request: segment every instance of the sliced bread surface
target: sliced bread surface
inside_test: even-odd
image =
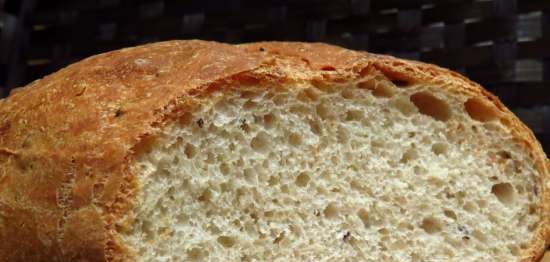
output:
[[[0,102],[0,241],[0,260],[13,261],[345,261],[538,261],[550,241],[548,161],[534,135],[496,97],[462,76],[436,66],[318,44],[292,43],[258,43],[234,46],[204,41],[170,41],[116,51],[89,58],[18,90]]]

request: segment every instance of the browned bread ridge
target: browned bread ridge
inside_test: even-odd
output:
[[[210,94],[235,85],[256,86],[280,85],[285,86],[305,82],[317,87],[355,81],[376,72],[396,85],[403,83],[433,85],[445,89],[449,92],[478,99],[483,106],[471,116],[480,120],[488,117],[505,125],[532,160],[539,175],[537,193],[540,197],[536,211],[540,218],[526,246],[519,256],[522,262],[534,262],[541,258],[550,241],[550,164],[532,132],[495,97],[477,84],[454,72],[428,64],[350,50],[325,44],[271,42],[235,45],[194,40],[163,42],[118,50],[90,57],[12,92],[9,97],[0,101],[0,261],[134,261],[133,252],[120,234],[133,223],[126,218],[135,207],[135,201],[140,187],[137,176],[140,171],[134,164],[142,153],[147,151],[164,128],[176,122],[185,122],[189,112],[200,105],[202,99]],[[483,110],[495,110],[489,114]]]

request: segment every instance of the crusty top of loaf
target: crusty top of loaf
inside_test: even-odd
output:
[[[49,76],[13,91],[8,98],[0,101],[0,244],[0,261],[65,261],[85,258],[90,261],[118,261],[126,259],[130,254],[117,233],[126,225],[120,218],[131,210],[137,186],[135,176],[138,172],[132,164],[164,125],[177,120],[200,101],[200,97],[235,83],[256,84],[274,82],[284,85],[306,81],[319,85],[352,80],[367,74],[374,68],[394,80],[432,84],[459,94],[464,94],[491,102],[499,109],[502,123],[509,127],[518,140],[534,158],[546,184],[542,184],[542,220],[525,255],[527,261],[536,261],[550,241],[550,186],[548,180],[550,165],[539,144],[530,130],[523,124],[495,97],[476,84],[457,73],[427,64],[349,50],[325,44],[316,44],[273,42],[233,45],[194,40],[163,42],[119,50],[94,56],[69,66]]]

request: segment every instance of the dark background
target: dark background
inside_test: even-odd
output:
[[[289,0],[285,1],[239,0],[218,1],[210,0],[193,1],[175,0],[132,1],[126,0],[76,0],[72,1],[38,0],[0,0],[0,97],[6,96],[11,88],[23,85],[87,56],[123,47],[164,40],[196,38],[234,43],[268,40],[315,41],[332,43],[349,48],[387,54],[434,63],[460,72],[481,84],[496,95],[530,126],[546,149],[550,153],[550,0],[377,0]]]

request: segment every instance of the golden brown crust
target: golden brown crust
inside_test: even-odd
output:
[[[9,98],[0,101],[0,244],[0,261],[70,261],[85,257],[90,261],[126,261],[130,255],[118,235],[121,216],[130,211],[135,194],[137,170],[132,170],[132,164],[141,147],[164,125],[176,119],[199,101],[198,97],[232,82],[267,81],[287,82],[308,81],[317,85],[355,79],[375,68],[392,79],[436,84],[453,92],[487,99],[500,108],[502,121],[533,155],[546,184],[541,183],[542,205],[540,212],[543,218],[522,261],[537,261],[550,241],[550,186],[548,180],[550,165],[540,146],[529,129],[504,107],[500,101],[476,84],[453,72],[431,65],[353,51],[323,44],[285,43],[258,43],[234,46],[204,41],[170,41],[110,52],[86,59],[12,93]]]

